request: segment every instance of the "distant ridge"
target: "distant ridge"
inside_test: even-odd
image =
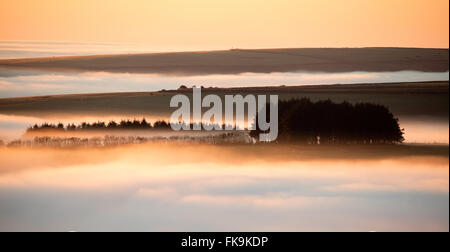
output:
[[[205,74],[235,74],[249,72],[261,73],[306,71],[327,72],[345,72],[362,71],[375,72],[408,70],[430,72],[444,72],[449,70],[449,49],[395,48],[385,48],[373,47],[371,48],[310,48],[288,49],[236,49],[215,51],[155,53],[115,55],[81,56],[0,60],[0,67],[7,68],[29,68],[61,71],[65,70],[86,71],[95,71],[186,75]]]

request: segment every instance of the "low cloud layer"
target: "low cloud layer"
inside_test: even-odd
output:
[[[155,231],[239,231],[320,230],[379,231],[448,230],[448,176],[448,157],[426,156],[405,158],[395,157],[348,161],[341,159],[301,159],[305,154],[294,148],[291,154],[280,155],[267,152],[268,157],[259,158],[244,150],[231,151],[227,148],[207,146],[143,146],[139,147],[126,147],[101,151],[93,149],[71,151],[55,150],[0,150],[0,230],[51,230],[62,231],[77,230],[81,231],[104,230]]]

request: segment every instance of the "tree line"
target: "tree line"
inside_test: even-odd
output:
[[[171,129],[170,124],[162,120],[157,121],[153,123],[149,123],[145,118],[141,120],[123,120],[119,122],[116,122],[113,120],[108,123],[102,122],[96,122],[92,123],[84,122],[77,125],[73,124],[74,123],[65,125],[61,123],[55,124],[46,123],[39,125],[35,124],[34,126],[28,128],[27,131],[28,132],[47,130],[73,131],[84,130],[102,130],[109,129],[109,130],[120,129]]]
[[[36,124],[33,126],[28,128],[26,132],[43,131],[47,130],[66,131],[95,130],[122,130],[126,129],[130,130],[141,129],[152,130],[150,129],[161,130],[167,130],[171,129],[170,123],[163,120],[159,120],[153,123],[149,123],[145,118],[141,120],[123,120],[118,123],[113,120],[108,123],[102,122],[96,122],[92,123],[84,122],[77,125],[73,124],[74,123],[65,125],[61,123],[55,124],[48,123],[44,123],[40,125]],[[202,126],[202,123],[190,123],[189,126],[191,130],[196,126]],[[220,126],[220,124],[210,123],[206,125],[213,127]],[[222,124],[221,128],[224,129],[225,128],[225,124]],[[182,122],[181,125],[186,125],[186,123]],[[236,129],[236,127],[234,126],[231,128]]]

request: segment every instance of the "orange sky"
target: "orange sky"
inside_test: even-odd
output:
[[[145,44],[156,49],[205,49],[237,47],[242,48],[287,47],[349,47],[382,46],[426,47],[449,48],[449,0],[247,0],[63,0],[0,0],[0,40],[17,40],[133,43]]]

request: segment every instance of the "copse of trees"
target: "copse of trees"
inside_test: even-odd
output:
[[[351,104],[347,102],[339,103],[335,103],[329,100],[314,102],[307,98],[284,101],[280,101],[278,106],[279,114],[279,135],[277,141],[282,142],[296,142],[310,144],[387,144],[400,143],[404,141],[403,130],[400,128],[398,119],[391,113],[387,107],[380,105],[368,103],[363,103]],[[251,132],[251,135],[256,137],[262,131],[256,130]],[[270,118],[269,109],[267,109],[268,118]]]

